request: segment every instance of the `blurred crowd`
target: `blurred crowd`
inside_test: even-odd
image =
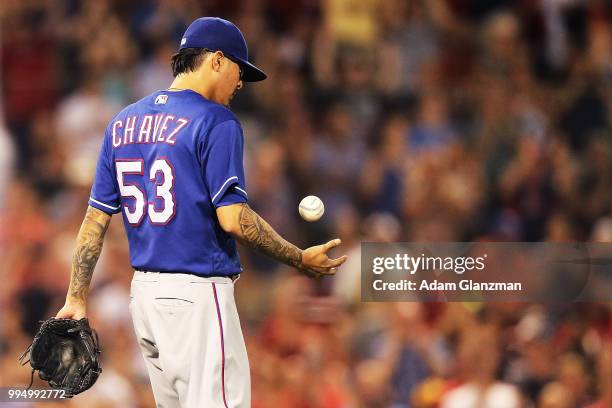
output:
[[[268,81],[244,86],[231,106],[242,122],[246,138],[245,164],[250,204],[284,236],[303,247],[339,236],[350,259],[334,279],[314,282],[247,250],[240,253],[245,272],[237,284],[237,299],[251,365],[254,408],[283,407],[308,408],[514,408],[612,408],[612,302],[571,304],[483,303],[360,303],[360,241],[575,241],[612,242],[612,2],[598,0],[3,0],[0,5],[1,83],[0,118],[0,386],[28,385],[31,372],[16,362],[41,320],[56,314],[64,300],[75,237],[83,216],[104,129],[110,118],[125,105],[171,84],[170,60],[187,25],[201,15],[217,15],[234,21],[248,38],[250,57],[270,75]],[[101,336],[104,372],[94,388],[71,401],[43,406],[144,408],[154,406],[146,372],[133,336],[128,308],[131,273],[121,217],[114,217],[93,279],[88,314]],[[321,221],[308,225],[297,216],[297,202],[310,193],[324,200],[327,212]]]

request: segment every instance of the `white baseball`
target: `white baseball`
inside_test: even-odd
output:
[[[320,198],[313,195],[309,195],[302,199],[299,205],[299,213],[303,219],[309,222],[313,222],[320,219],[324,213],[324,205]]]

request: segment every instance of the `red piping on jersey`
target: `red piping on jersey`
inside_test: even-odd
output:
[[[217,314],[219,325],[220,334],[221,340],[222,362],[221,380],[223,400],[225,408],[229,408],[226,401],[225,388],[225,380],[224,382],[225,374],[225,357],[224,342],[223,327],[221,317],[216,288],[216,284],[212,281],[212,285]]]

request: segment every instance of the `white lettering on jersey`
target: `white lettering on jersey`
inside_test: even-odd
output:
[[[133,139],[137,116],[131,116],[126,119],[126,123],[125,127],[124,132],[123,144],[129,144],[133,143]]]
[[[113,147],[117,147],[121,146],[121,135],[117,135],[117,129],[123,127],[123,121],[119,120],[118,120],[113,123],[112,128],[112,139]]]
[[[174,115],[168,114],[165,118],[162,125],[157,142],[163,142],[164,140],[164,132],[167,130],[168,126],[168,121],[171,121],[175,119],[175,117]]]
[[[114,148],[118,148],[122,146],[136,143],[140,144],[163,143],[171,145],[175,145],[176,139],[184,128],[189,124],[190,120],[186,118],[182,117],[177,118],[174,114],[147,114],[142,117],[142,122],[138,116],[132,116],[125,119],[125,126],[122,120],[115,121],[112,125],[112,143]],[[134,137],[137,130],[136,142],[134,142]],[[119,129],[123,129],[123,134],[120,133]]]
[[[153,131],[153,133],[151,139],[151,143],[155,143],[157,138],[158,131],[159,131],[162,120],[163,120],[164,114],[159,114],[155,116]],[[147,140],[147,143],[149,143],[149,140]]]
[[[178,123],[178,126],[168,135],[166,139],[166,143],[174,145],[175,143],[174,137],[182,128],[186,126],[189,122],[187,119],[183,118],[179,118],[176,122]]]
[[[148,142],[150,135],[152,124],[153,119],[153,115],[145,115],[143,118],[142,124],[141,124],[138,136],[138,143],[143,143],[143,134],[145,136],[144,140],[147,140],[144,143]]]

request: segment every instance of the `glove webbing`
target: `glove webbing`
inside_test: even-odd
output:
[[[28,356],[29,356],[32,346],[32,342],[25,351],[18,359],[21,365],[23,366],[30,362],[30,358],[24,361],[27,355]],[[35,369],[31,369],[31,379],[30,383],[26,389],[27,390],[29,390],[32,386],[33,385]],[[45,323],[42,320],[38,322],[41,323]]]

